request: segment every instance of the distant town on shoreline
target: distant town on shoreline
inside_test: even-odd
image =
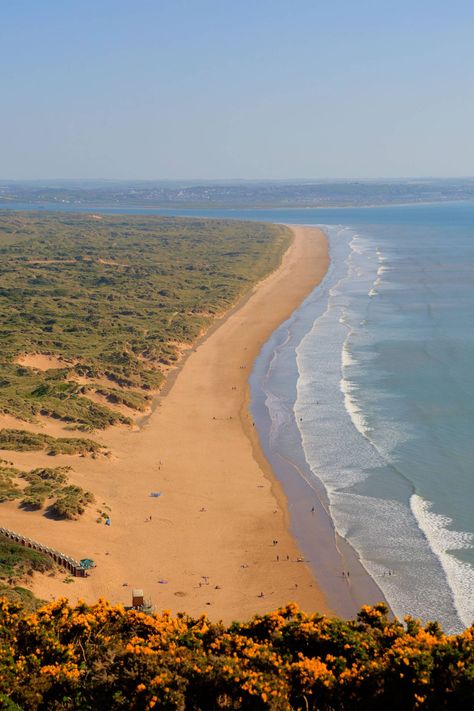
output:
[[[149,180],[127,181],[105,180],[58,180],[0,181],[0,209],[14,203],[31,204],[32,210],[36,206],[55,206],[67,204],[81,206],[161,208],[236,208],[283,208],[352,207],[474,200],[474,178],[413,178],[408,179],[352,180],[323,180],[263,181],[227,180],[217,181],[191,180],[171,181]]]

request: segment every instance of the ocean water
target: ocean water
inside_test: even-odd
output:
[[[301,446],[312,476],[323,484],[336,531],[350,542],[368,573],[375,579],[396,614],[439,620],[447,630],[456,631],[472,623],[474,614],[474,205],[458,204],[323,212],[319,221],[329,238],[332,258],[331,269],[323,283],[273,338],[272,345],[261,352],[255,387],[264,392],[270,425],[269,448],[291,457],[285,436],[291,418],[299,430]],[[288,385],[291,358],[295,359],[295,388]]]
[[[178,214],[321,225],[330,241],[331,266],[323,282],[273,335],[261,352],[251,377],[252,407],[257,422],[264,422],[263,443],[270,460],[294,464],[294,477],[302,477],[323,498],[335,530],[351,544],[367,572],[374,578],[397,616],[410,614],[425,620],[438,619],[447,631],[458,631],[474,621],[474,202],[373,208],[298,210],[182,210]],[[163,210],[121,210],[149,214],[170,214]],[[94,208],[94,212],[119,212]]]

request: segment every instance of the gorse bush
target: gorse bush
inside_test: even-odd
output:
[[[195,619],[183,614],[174,617],[167,613],[152,616],[101,601],[91,607],[81,603],[72,608],[63,598],[29,614],[21,605],[3,601],[0,606],[0,696],[6,709],[152,709],[210,711],[215,709],[353,711],[396,711],[452,709],[458,711],[471,708],[474,695],[474,628],[455,636],[446,636],[435,622],[424,626],[408,618],[405,625],[388,619],[386,606],[364,607],[355,622],[304,613],[292,604],[246,623],[221,624],[211,623],[205,616]]]

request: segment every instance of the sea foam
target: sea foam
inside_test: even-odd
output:
[[[474,547],[474,537],[473,533],[455,531],[450,528],[453,522],[451,518],[431,511],[433,504],[414,493],[410,499],[410,506],[420,528],[425,535],[433,552],[439,559],[453,594],[454,602],[459,617],[467,627],[474,622],[474,568],[466,562],[460,560],[451,552]]]
[[[389,450],[405,437],[393,427],[384,430],[381,450],[375,441],[362,402],[367,406],[367,393],[359,390],[358,381],[368,373],[368,363],[375,355],[370,339],[370,311],[364,308],[364,300],[375,285],[383,289],[380,262],[386,260],[380,249],[376,253],[368,240],[330,229],[332,241],[345,238],[350,249],[344,262],[337,265],[327,291],[327,308],[314,320],[313,325],[296,349],[299,375],[294,413],[307,461],[314,474],[325,486],[336,531],[351,542],[369,573],[376,578],[389,603],[399,616],[410,613],[425,619],[438,617],[448,631],[460,630],[460,604],[455,605],[451,584],[453,576],[448,581],[437,552],[432,548],[409,503],[413,490],[409,482],[392,463]],[[378,497],[372,496],[371,477],[380,493]],[[373,383],[370,389],[371,397],[378,397]],[[387,575],[387,568],[395,570],[393,575]],[[390,500],[382,491],[392,492]]]

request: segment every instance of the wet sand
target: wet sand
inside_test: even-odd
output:
[[[63,575],[52,578],[36,574],[34,592],[42,598],[66,596],[73,601],[81,598],[91,602],[100,596],[130,605],[132,588],[141,588],[155,608],[207,615],[226,621],[269,610],[293,600],[309,611],[330,611],[331,606],[320,589],[311,566],[298,560],[303,556],[289,530],[287,499],[262,453],[255,428],[248,413],[248,376],[259,350],[279,324],[289,316],[325,274],[329,259],[326,239],[320,229],[294,227],[295,237],[278,270],[269,276],[190,353],[166,395],[138,431],[116,427],[95,437],[112,450],[112,458],[49,457],[35,452],[6,452],[0,455],[22,467],[72,464],[71,481],[95,492],[97,502],[76,522],[48,520],[41,512],[25,513],[14,502],[2,505],[3,525],[78,558],[92,557],[98,565],[90,577],[65,584]],[[112,526],[97,523],[98,510],[109,512]],[[59,436],[61,424],[42,430]]]

